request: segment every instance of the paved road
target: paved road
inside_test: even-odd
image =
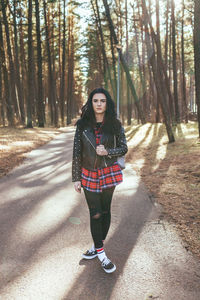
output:
[[[29,300],[109,300],[141,300],[145,299],[182,300],[200,300],[200,265],[183,247],[173,226],[159,220],[159,209],[150,199],[144,187],[129,164],[124,172],[124,182],[116,188],[113,200],[112,211],[112,223],[105,247],[107,253],[116,264],[117,270],[112,274],[106,274],[101,268],[97,258],[91,261],[85,261],[81,259],[81,253],[87,249],[91,243],[88,212],[83,194],[79,195],[74,190],[71,181],[71,158],[74,130],[70,126],[65,133],[61,134],[49,143],[31,152],[23,164],[15,169],[7,176],[0,180],[0,299]]]

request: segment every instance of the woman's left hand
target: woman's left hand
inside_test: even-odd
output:
[[[101,156],[109,155],[108,154],[108,153],[104,146],[105,145],[98,145],[96,148],[96,153]]]

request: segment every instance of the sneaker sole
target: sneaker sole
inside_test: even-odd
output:
[[[98,256],[96,255],[98,254],[96,254],[92,256],[86,256],[83,254],[82,256],[83,258],[88,260],[93,259]]]
[[[107,273],[113,273],[116,269],[116,267],[115,264],[113,268],[109,270],[110,269],[104,269],[103,267],[103,270]]]

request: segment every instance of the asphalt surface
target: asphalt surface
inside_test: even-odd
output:
[[[105,245],[106,254],[117,265],[117,270],[111,274],[105,273],[101,268],[98,258],[88,261],[81,259],[81,254],[91,246],[92,242],[89,230],[89,216],[83,193],[79,194],[75,192],[71,178],[71,160],[74,129],[70,126],[66,131],[44,146],[32,151],[22,165],[16,168],[0,180],[0,299],[29,300],[80,300],[144,300],[152,299],[175,300],[200,300],[200,263],[190,253],[186,251],[173,225],[159,219],[160,209],[150,198],[144,186],[130,165],[124,170],[124,182],[117,187],[114,194],[112,206],[112,224]]]

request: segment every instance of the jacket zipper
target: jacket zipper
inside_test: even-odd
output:
[[[107,167],[107,165],[106,160],[104,155],[103,157],[105,166]],[[101,138],[102,138],[102,137],[101,136]],[[100,141],[101,143],[101,140]]]
[[[96,149],[90,140],[87,136],[83,130],[83,133],[88,141],[91,145],[95,151],[96,154]],[[94,170],[95,168],[97,157],[97,153],[95,157]]]
[[[107,168],[107,164],[104,156],[103,156],[105,165]]]
[[[88,141],[94,149],[96,152],[96,150],[94,146],[90,140],[85,133],[84,131],[83,133]]]

